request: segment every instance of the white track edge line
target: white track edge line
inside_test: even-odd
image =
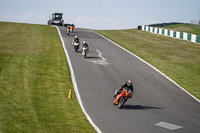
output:
[[[186,90],[173,80],[162,72],[156,68],[152,65],[147,62],[138,56],[134,54],[128,50],[124,48],[118,44],[109,39],[98,33],[94,31],[91,31],[101,36],[105,39],[109,41],[114,44],[120,48],[124,50],[130,54],[134,56],[140,60],[144,63],[150,66],[151,67],[167,79],[173,83],[186,93],[189,95],[198,102],[200,103],[200,100],[196,98],[196,97]]]
[[[58,30],[59,36],[61,40],[63,48],[65,52],[65,56],[66,55],[69,66],[70,67],[71,75],[72,80],[75,92],[77,98],[82,110],[84,113],[86,117],[91,124],[98,133],[102,133],[101,131],[95,124],[92,120],[91,118],[87,113],[84,107],[83,106],[80,95],[78,89],[75,76],[74,73],[74,72],[71,62],[70,58],[66,49],[65,44],[60,32],[59,28],[56,26],[57,30]]]

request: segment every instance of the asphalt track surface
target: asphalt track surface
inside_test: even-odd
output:
[[[64,27],[59,27],[62,36],[73,68],[80,96],[84,107],[87,113],[99,129],[104,133],[171,133],[169,132],[178,133],[200,133],[200,103],[198,102],[174,84],[152,68],[141,61],[137,58],[95,33],[89,30],[79,29],[75,29],[75,31],[68,36],[66,35]],[[129,78],[133,79],[134,83],[135,92],[132,98],[127,101],[122,109],[118,109],[117,106],[113,105],[113,97],[114,91],[118,88]],[[76,34],[80,39],[81,43],[84,41],[88,42],[90,49],[86,59],[81,55],[80,49],[76,54],[71,43]]]

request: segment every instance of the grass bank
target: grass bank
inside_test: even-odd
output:
[[[184,41],[163,36],[161,36],[150,33],[144,31],[140,31],[135,29],[129,30],[97,30],[95,31],[101,34],[122,46],[145,60],[160,70],[179,84],[196,97],[200,100],[200,45],[195,44],[187,41]]]
[[[22,24],[0,22],[0,133],[13,133],[11,132],[19,133],[25,132],[26,133],[32,132],[37,133],[56,133],[67,132],[71,133],[80,132],[95,132],[95,131],[86,118],[81,109],[73,91],[71,100],[67,98],[69,89],[73,89],[70,73],[64,52],[62,48],[61,42],[56,29],[49,26],[40,25]]]
[[[193,34],[200,35],[200,27],[196,27],[192,26],[189,24],[176,24],[178,25],[173,25],[162,27],[166,29],[173,30],[183,32],[189,33]]]

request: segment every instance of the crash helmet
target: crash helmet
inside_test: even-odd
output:
[[[129,87],[132,86],[132,80],[130,78],[127,82],[127,84]]]
[[[78,38],[78,36],[75,36],[75,38]]]
[[[83,41],[83,44],[87,42],[85,41]]]

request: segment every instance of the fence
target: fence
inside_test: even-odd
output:
[[[187,40],[191,42],[200,44],[200,36],[198,35],[188,33],[175,31],[171,30],[165,29],[154,27],[143,25],[142,24],[142,29],[143,31],[147,31],[155,34],[158,34],[171,37],[174,38],[182,39],[183,40]]]

